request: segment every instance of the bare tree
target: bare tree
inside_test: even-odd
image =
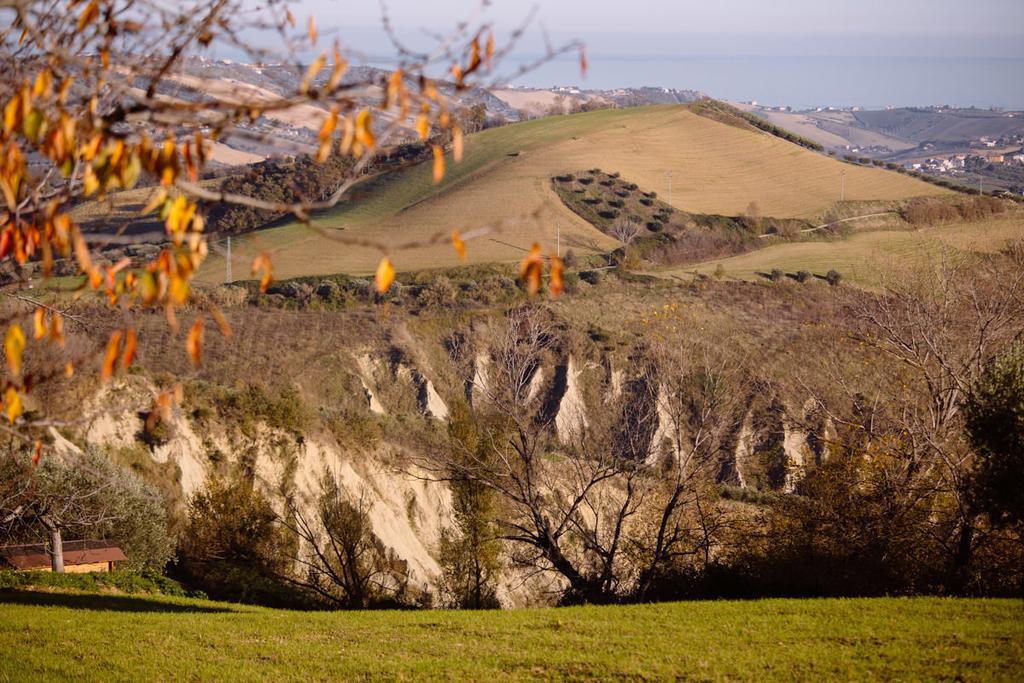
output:
[[[386,547],[374,533],[369,515],[369,503],[364,492],[354,501],[332,477],[326,475],[322,481],[321,492],[310,514],[294,498],[289,501],[287,512],[280,522],[300,539],[293,557],[294,570],[284,577],[290,583],[313,593],[333,604],[344,607],[363,608],[376,604],[401,601],[406,597],[410,577],[407,563],[399,559],[392,549]]]
[[[639,235],[641,230],[641,226],[639,222],[631,218],[622,218],[614,223],[611,229],[610,234],[621,243],[624,247],[628,247]]]
[[[624,405],[642,397],[629,396],[576,424],[559,440],[553,432],[551,417],[540,417],[537,406],[525,400],[534,369],[551,343],[551,327],[543,310],[518,308],[492,336],[493,373],[481,391],[487,400],[474,403],[476,421],[485,447],[469,450],[456,441],[431,464],[439,478],[469,479],[497,494],[502,515],[498,522],[502,539],[509,543],[512,561],[529,572],[554,573],[565,583],[562,601],[609,602],[646,590],[665,565],[677,556],[683,537],[684,515],[698,500],[692,488],[710,469],[727,422],[717,416],[724,410],[726,386],[718,365],[698,383],[694,366],[692,392],[685,395],[680,384],[672,385],[661,398],[678,403],[674,426],[658,425],[652,430],[639,425]],[[649,451],[654,432],[660,431],[674,443],[687,443],[666,462],[637,455]],[[651,543],[637,542],[649,520],[656,520]],[[663,381],[653,368],[648,379],[653,383]],[[664,407],[652,405],[653,415],[664,416]],[[681,369],[664,363],[655,366],[671,372]],[[656,390],[647,398],[654,405],[660,393]]]

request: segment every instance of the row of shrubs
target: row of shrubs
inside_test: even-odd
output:
[[[780,281],[787,276],[796,281],[802,284],[811,280],[812,278],[817,277],[825,281],[831,286],[838,286],[841,282],[842,278],[841,273],[834,269],[829,270],[824,276],[816,276],[809,271],[805,270],[801,270],[791,274],[786,273],[780,269],[773,269],[767,275],[768,279],[774,282]]]
[[[819,143],[777,126],[766,120],[720,101],[708,98],[690,105],[691,110],[696,113],[729,123],[730,118],[737,119],[758,129],[785,140],[814,151],[823,151],[823,146]]]

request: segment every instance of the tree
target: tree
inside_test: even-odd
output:
[[[965,409],[967,428],[976,454],[975,477],[975,488],[978,504],[994,523],[1024,523],[1024,489],[1021,485],[1024,480],[1024,346],[1019,344],[987,364],[970,393]]]
[[[133,566],[140,567],[147,565],[162,569],[173,554],[173,542],[169,536],[166,511],[159,493],[131,471],[118,467],[99,451],[90,450],[80,456],[69,456],[67,460],[48,458],[33,468],[22,455],[9,451],[0,456],[0,479],[4,482],[0,491],[0,534],[10,540],[43,540],[51,557],[51,567],[54,572],[63,572],[63,542],[69,538],[100,538],[115,543],[125,552]]]
[[[165,310],[170,327],[177,327],[176,311],[190,303],[197,308],[183,346],[195,365],[200,363],[205,319],[217,323],[224,335],[231,333],[212,303],[193,295],[191,284],[212,243],[202,207],[225,203],[277,215],[290,214],[313,230],[309,215],[345,200],[361,173],[404,134],[407,120],[412,117],[422,143],[430,143],[435,183],[444,177],[447,156],[439,141],[427,140],[434,126],[451,137],[451,159],[461,160],[463,134],[443,92],[448,88],[428,75],[444,68],[458,91],[509,80],[496,72],[511,44],[498,49],[490,23],[465,21],[437,39],[437,49],[421,53],[404,46],[382,17],[399,65],[389,74],[345,79],[349,56],[337,43],[324,50],[312,16],[300,27],[286,0],[271,0],[254,11],[246,0],[197,0],[167,4],[130,0],[0,0],[0,12],[7,21],[0,31],[0,104],[4,113],[0,139],[0,193],[0,261],[18,270],[18,304],[8,314],[4,347],[9,371],[2,398],[11,434],[42,449],[44,430],[53,424],[43,415],[26,415],[24,397],[42,381],[58,384],[78,366],[88,367],[93,359],[61,355],[67,307],[44,305],[28,293],[58,271],[84,277],[87,289],[109,303],[115,324],[108,341],[94,352],[104,382],[133,363],[139,341],[134,317],[146,310]],[[315,161],[323,163],[337,153],[350,158],[344,172],[311,195],[259,196],[200,184],[214,141],[254,138],[259,118],[299,107],[320,113]],[[130,256],[106,266],[99,250],[140,240],[132,235],[87,232],[71,215],[72,205],[138,186],[152,187],[144,215],[155,215],[165,228],[157,250],[146,256]],[[197,88],[186,97],[173,96],[191,58],[212,53],[227,47],[254,63],[280,62],[297,74],[292,86],[279,94]],[[395,278],[389,255],[411,246],[371,242],[328,231],[341,246],[379,249],[381,256],[376,288],[385,292]],[[251,263],[264,292],[274,277],[270,254],[261,252]],[[454,249],[492,230],[487,226],[451,236]],[[567,51],[583,50],[578,43],[547,50],[540,62]],[[371,101],[363,96],[368,87],[379,88],[386,97]],[[250,35],[261,35],[272,49],[249,43]],[[165,411],[171,392],[152,408]],[[26,350],[36,367],[24,373]],[[24,330],[30,318],[35,332],[30,339]],[[305,63],[297,56],[311,52],[317,56]]]
[[[374,532],[369,513],[369,504],[364,491],[353,501],[333,477],[325,476],[321,483],[321,492],[311,512],[306,510],[294,499],[288,502],[288,515],[279,522],[296,536],[300,542],[288,556],[295,568],[288,579],[292,584],[335,606],[347,608],[365,608],[377,605],[406,603],[409,596],[410,573],[406,562],[399,559],[393,550],[386,547]]]
[[[467,609],[495,608],[500,606],[497,595],[497,583],[501,573],[500,550],[497,520],[497,502],[495,492],[470,478],[459,476],[456,471],[449,484],[452,490],[453,526],[442,530],[440,541],[440,556],[443,596],[448,606]],[[473,452],[483,459],[487,457],[486,446],[467,406],[462,402],[454,405],[449,420],[449,438],[456,443],[455,452]]]
[[[640,234],[641,228],[641,224],[637,221],[630,218],[625,218],[619,220],[614,223],[611,229],[610,234],[621,243],[627,249],[634,239]]]

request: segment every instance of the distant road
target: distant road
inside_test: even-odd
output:
[[[883,216],[898,213],[895,211],[884,211],[886,212],[881,212],[852,217],[838,220],[810,228],[807,228],[800,231],[802,233],[809,233],[821,230],[838,224],[875,217]],[[759,236],[763,239],[773,236],[773,234],[763,234]]]

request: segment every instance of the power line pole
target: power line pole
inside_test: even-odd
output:
[[[840,174],[841,184],[841,195],[840,200],[841,202],[845,200],[845,170],[842,170]]]
[[[227,239],[226,258],[226,274],[225,281],[228,285],[233,282],[232,264],[232,243],[231,238],[229,235]]]
[[[668,204],[672,205],[672,171],[666,172],[668,187]]]
[[[560,258],[560,223],[556,221],[556,256]]]

